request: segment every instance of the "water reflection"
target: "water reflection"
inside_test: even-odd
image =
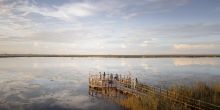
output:
[[[69,109],[73,110],[77,109],[114,109],[118,110],[122,109],[119,105],[111,102],[106,103],[103,99],[98,99],[94,102],[88,93],[88,76],[89,72],[94,72],[105,71],[113,73],[127,74],[129,71],[142,82],[149,83],[153,85],[178,83],[193,82],[200,80],[207,82],[212,81],[220,81],[220,71],[219,66],[220,62],[220,58],[208,58],[184,59],[154,58],[131,58],[127,59],[123,58],[109,58],[107,59],[103,58],[2,58],[0,61],[0,110],[11,110],[15,109],[17,110],[42,109],[47,110],[54,109],[58,110]]]
[[[214,65],[212,66],[220,65],[220,63],[219,59],[211,58],[201,58],[203,59],[199,58],[175,58],[174,60],[173,58],[174,65],[177,66],[183,66],[198,65]]]

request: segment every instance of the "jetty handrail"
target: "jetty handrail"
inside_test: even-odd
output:
[[[117,75],[123,77],[127,77],[131,75],[124,75],[112,73],[113,74],[109,73],[106,73],[105,76],[108,76],[113,75],[113,76]],[[99,74],[89,74],[90,79],[92,77],[99,77],[100,75],[103,76],[103,73]]]
[[[178,93],[178,97],[176,97],[176,95],[172,90],[172,92],[168,90],[167,90],[157,87],[151,85],[139,84],[135,86],[137,87],[135,88],[141,87],[141,89],[142,91],[140,91],[141,93],[144,90],[145,90],[149,92],[155,93],[162,96],[169,97],[172,99],[170,100],[175,100],[175,101],[183,104],[187,104],[187,105],[192,107],[195,108],[200,109],[205,108],[211,110],[220,109],[220,106],[218,105],[213,104],[208,102],[205,102],[205,101],[192,98],[186,97],[188,96],[180,95]],[[127,85],[126,87],[130,86],[129,85],[129,84],[121,82],[119,82],[123,85]],[[181,101],[182,100],[184,101]]]
[[[214,104],[201,100],[192,98],[182,95],[178,94],[179,97],[189,99],[190,100],[199,102],[201,104],[207,104],[213,106],[219,107],[220,109],[220,106]],[[152,85],[146,85],[153,88],[158,89],[167,93],[168,91],[168,95],[170,93],[176,95],[175,92],[167,90],[162,88],[156,87]]]
[[[109,73],[103,74],[99,73],[101,74],[89,75],[89,84],[93,85],[94,84],[98,87],[107,87],[102,85],[100,86],[99,82],[102,81],[112,81],[116,83],[116,86],[114,86],[118,89],[122,89],[125,91],[130,91],[131,94],[136,94],[143,95],[147,93],[147,92],[154,93],[160,96],[168,98],[173,101],[187,106],[190,107],[198,109],[204,109],[213,110],[220,109],[220,105],[216,105],[212,103],[206,102],[206,101],[188,97],[184,95],[180,94],[176,94],[176,92],[174,91],[167,90],[160,87],[157,87],[152,85],[141,83],[136,82],[136,80],[131,78],[131,75],[124,75]],[[115,79],[113,76],[118,76],[119,79],[115,80]],[[110,78],[111,75],[112,77]]]

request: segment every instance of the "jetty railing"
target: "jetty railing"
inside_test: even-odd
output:
[[[176,94],[176,92],[166,90],[160,87],[156,87],[148,84],[144,84],[139,82],[137,82],[137,79],[133,79],[132,80],[131,75],[127,75],[109,74],[104,74],[106,75],[101,74],[97,75],[89,75],[89,86],[93,88],[101,88],[112,87],[117,89],[123,92],[131,94],[139,97],[151,94],[155,94],[158,96],[166,98],[173,102],[179,103],[188,108],[192,108],[202,110],[220,110],[220,106],[201,100],[196,99],[185,96],[184,95]]]

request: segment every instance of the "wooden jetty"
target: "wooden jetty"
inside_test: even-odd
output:
[[[155,94],[159,97],[163,97],[168,99],[173,102],[181,104],[185,107],[194,109],[203,110],[220,110],[220,106],[200,100],[178,95],[178,97],[177,98],[176,93],[171,91],[156,87],[151,85],[145,84],[138,82],[137,78],[132,78],[130,74],[129,75],[113,74],[103,73],[99,72],[101,73],[89,75],[89,88],[93,89],[94,90],[102,90],[108,88],[112,89],[116,89],[118,91],[122,91],[120,92],[140,97],[145,96],[151,94]]]
[[[120,84],[126,84],[125,86],[134,87],[136,83],[134,79],[131,79],[131,75],[126,75],[110,74],[104,74],[106,73],[102,74],[100,72],[98,76],[97,74],[95,75],[89,75],[89,86],[93,88],[109,88],[109,87],[113,88],[117,88],[117,87],[122,85]]]

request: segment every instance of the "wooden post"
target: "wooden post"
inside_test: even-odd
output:
[[[160,87],[160,95],[161,93],[161,85]]]

